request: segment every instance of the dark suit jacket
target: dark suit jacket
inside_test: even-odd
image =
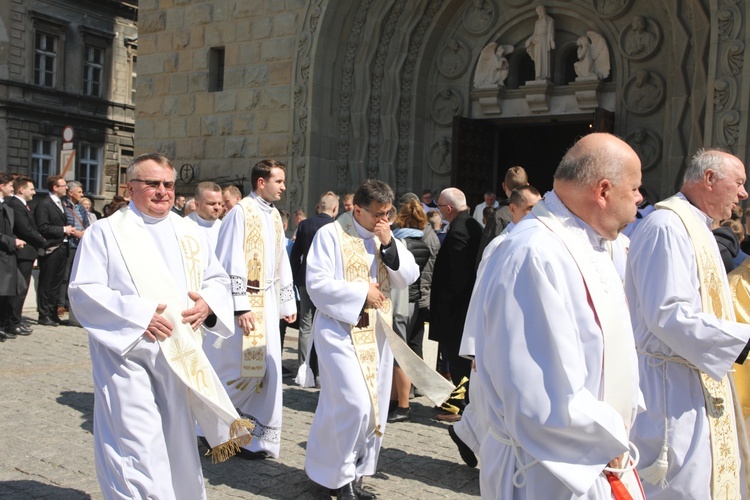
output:
[[[293,276],[295,285],[299,287],[305,287],[306,271],[306,258],[313,240],[314,236],[321,227],[334,221],[334,220],[329,214],[321,213],[313,217],[301,221],[297,229],[294,243],[292,247],[290,259]]]
[[[50,196],[46,196],[40,200],[34,209],[34,215],[38,230],[46,240],[45,248],[61,245],[66,237],[64,227],[68,225],[66,216],[52,200]]]
[[[14,217],[13,211],[3,203],[0,203],[0,296],[14,296],[20,293],[19,286],[19,274],[16,258],[16,238],[13,233]]]
[[[469,210],[462,212],[451,222],[447,233],[436,259],[433,272],[430,306],[430,326],[429,335],[430,339],[443,343],[457,350],[461,340],[467,311],[476,276],[475,262],[482,234],[482,227],[471,215]]]
[[[45,248],[45,239],[39,232],[36,225],[33,212],[27,208],[21,200],[14,196],[6,200],[7,206],[12,209],[15,218],[14,233],[16,237],[25,241],[27,245],[22,249],[18,251],[17,256],[19,260],[35,260],[38,255],[38,250]]]

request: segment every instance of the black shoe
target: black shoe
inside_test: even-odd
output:
[[[63,320],[58,316],[60,315],[51,315],[50,317],[53,321],[59,325],[60,324],[62,324]]]
[[[0,338],[2,338],[2,341],[16,338],[15,334],[9,331],[4,329],[0,329]]]
[[[282,366],[281,370],[282,374],[283,377],[289,376],[293,374],[292,370],[289,369],[283,366]]]
[[[460,439],[455,432],[452,425],[448,427],[448,431],[451,438],[458,448],[459,453],[462,459],[466,464],[468,466],[473,468],[477,466],[478,462],[476,456],[469,446]]]
[[[352,482],[332,491],[330,492],[335,495],[338,500],[356,500],[359,498],[355,489],[354,483]]]
[[[209,450],[211,450],[211,447],[207,440],[204,436],[198,436],[198,440],[200,444],[207,448]]]
[[[39,316],[38,322],[36,322],[40,325],[47,326],[58,326],[58,322],[53,319],[52,317],[48,316]]]
[[[268,454],[262,451],[251,451],[241,448],[237,456],[244,459],[249,460],[263,460],[267,458]]]
[[[5,330],[5,333],[11,333],[17,336],[27,336],[31,334],[32,333],[31,329],[27,329],[20,326],[15,326]]]
[[[0,329],[0,342],[4,342],[7,338],[7,334],[4,330]]]
[[[363,499],[370,500],[374,500],[378,497],[376,495],[366,490],[362,487],[355,484],[354,489],[358,499]]]
[[[405,408],[397,407],[388,415],[387,422],[390,423],[394,423],[406,421],[410,421],[411,411],[410,413],[410,408]]]

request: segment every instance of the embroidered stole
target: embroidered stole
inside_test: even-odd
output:
[[[738,445],[736,403],[732,389],[733,381],[731,373],[727,374],[721,381],[717,381],[700,371],[699,373],[703,388],[710,433],[713,469],[712,474],[712,498],[741,498],[740,473],[740,452]],[[711,237],[706,228],[695,216],[688,202],[677,196],[673,196],[655,205],[655,209],[668,209],[677,214],[683,223],[694,248],[699,276],[701,300],[703,312],[715,315],[721,319],[735,321],[730,295],[721,278],[724,269],[720,267]],[[743,418],[740,410],[739,418]]]
[[[587,247],[551,213],[542,200],[533,207],[532,211],[539,221],[560,238],[575,262],[584,281],[592,307],[602,332],[603,346],[602,400],[618,412],[622,417],[627,433],[629,434],[637,395],[633,392],[632,381],[638,374],[633,372],[629,357],[623,353],[635,352],[634,336],[624,326],[629,319],[620,314],[624,306],[617,302],[618,296],[624,300],[623,292],[615,294],[602,285],[603,280],[589,257],[593,250]],[[640,481],[633,469],[623,473],[620,479],[631,491],[641,490]],[[622,284],[612,263],[612,265],[613,282]]]
[[[107,218],[128,271],[140,296],[168,306],[162,315],[174,325],[172,336],[158,342],[162,352],[169,366],[189,389],[188,400],[192,414],[199,423],[212,447],[211,453],[213,462],[224,461],[250,443],[253,425],[250,421],[241,419],[202,349],[202,335],[200,331],[193,331],[189,324],[183,324],[181,314],[186,307],[185,299],[160,256],[158,250],[139,217],[130,209],[119,211]],[[174,220],[171,216],[169,220],[179,244],[186,283],[190,291],[200,292],[203,280],[200,242],[180,220]]]
[[[375,255],[377,271],[377,281],[380,285],[380,291],[385,297],[384,303],[378,314],[378,310],[366,306],[358,325],[352,325],[350,333],[355,352],[368,390],[374,414],[374,431],[378,436],[382,436],[379,413],[378,394],[378,374],[379,358],[376,337],[376,322],[379,316],[390,326],[392,322],[392,303],[390,297],[390,279],[386,268],[380,256],[380,241],[373,237],[376,248]],[[334,222],[343,260],[344,277],[346,281],[371,283],[370,265],[366,248],[363,240],[357,233],[351,213],[346,213]]]
[[[266,357],[267,353],[266,334],[266,291],[274,284],[266,282],[266,236],[263,217],[254,197],[248,196],[239,202],[244,211],[245,219],[245,246],[244,251],[247,269],[247,294],[255,320],[255,329],[248,335],[242,335],[242,351],[240,376],[247,379],[252,378],[263,378],[266,371]],[[278,276],[278,267],[283,249],[283,226],[278,209],[272,209],[272,216],[274,223],[275,245],[269,243],[268,247],[275,249],[275,275]],[[246,380],[239,388],[244,389],[249,384]],[[256,390],[260,389],[262,382],[256,385]],[[278,300],[273,297],[269,300]]]

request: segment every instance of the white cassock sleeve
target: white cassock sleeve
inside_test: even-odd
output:
[[[562,244],[553,244],[547,239],[524,245],[503,245],[490,258],[475,294],[483,298],[479,314],[486,319],[486,334],[477,336],[477,362],[481,385],[486,394],[491,428],[505,430],[517,442],[519,447],[538,461],[573,493],[582,495],[589,490],[610,461],[628,450],[628,438],[622,417],[614,408],[600,400],[602,369],[602,334],[589,303],[582,277]]]
[[[277,288],[279,296],[279,317],[280,319],[297,313],[295,292],[294,294],[293,278],[288,254],[284,248],[281,254],[281,262],[278,263],[278,276]]]
[[[243,207],[238,204],[229,211],[223,220],[220,228],[216,251],[216,256],[230,278],[234,311],[251,311],[249,300],[247,296],[247,264],[245,260],[245,220]]]
[[[667,355],[677,354],[716,380],[721,379],[730,369],[750,337],[750,326],[719,319],[713,315],[702,312],[697,266],[692,243],[679,217],[670,210],[658,210],[641,223],[632,238],[628,255],[626,278],[626,290],[638,346],[649,352],[657,352]],[[718,249],[715,257],[719,259]]]
[[[76,318],[95,340],[121,355],[134,346],[144,333],[159,305],[154,301],[138,296],[107,221],[101,220],[89,227],[80,241],[70,278],[69,295]]]

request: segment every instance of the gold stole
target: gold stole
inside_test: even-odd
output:
[[[379,413],[378,396],[378,375],[379,357],[375,329],[378,315],[390,326],[392,321],[392,303],[390,297],[390,279],[386,268],[380,256],[380,241],[374,236],[376,250],[375,255],[377,270],[377,281],[380,285],[380,291],[386,297],[379,315],[377,310],[366,306],[361,319],[357,325],[352,325],[350,334],[354,348],[369,394],[374,414],[374,431],[378,436],[382,436]],[[334,222],[343,260],[344,279],[349,282],[360,282],[371,283],[370,268],[367,251],[363,240],[357,233],[351,212],[344,214]],[[392,244],[397,244],[392,239]]]
[[[247,295],[255,320],[255,329],[248,335],[242,335],[241,379],[238,383],[238,388],[244,391],[252,378],[260,379],[264,377],[266,370],[266,315],[265,306],[267,286],[266,279],[266,241],[263,217],[254,197],[250,196],[242,199],[239,203],[244,210],[245,220],[245,246],[244,251],[247,269]],[[275,276],[278,276],[278,266],[281,258],[283,235],[283,226],[278,210],[273,209],[272,214],[275,232],[276,270]],[[262,387],[262,380],[256,386],[256,392]]]
[[[750,260],[746,259],[743,263],[729,274],[729,284],[736,318],[738,322],[750,324]],[[747,425],[747,417],[750,416],[750,362],[741,365],[737,364],[734,365],[735,371],[734,379],[745,419]]]
[[[732,390],[733,378],[730,372],[719,382],[699,371],[700,379],[702,383],[710,432],[713,468],[712,473],[712,498],[741,498],[740,473],[740,454],[737,428],[736,401]],[[727,289],[722,282],[721,273],[726,272],[720,267],[711,237],[703,224],[698,221],[688,202],[676,195],[655,205],[655,209],[668,209],[677,214],[683,223],[694,248],[699,276],[701,300],[703,312],[715,315],[720,319],[735,321],[731,300]],[[742,414],[740,409],[739,413],[740,419]]]
[[[107,218],[122,256],[139,296],[168,305],[162,315],[174,325],[172,336],[159,341],[159,345],[170,368],[189,389],[188,400],[193,415],[205,433],[207,439],[212,446],[211,455],[214,462],[224,461],[250,443],[253,425],[250,421],[241,419],[202,349],[202,335],[200,331],[193,331],[189,324],[183,324],[181,314],[185,307],[185,299],[161,258],[154,243],[132,210],[120,210]],[[170,220],[179,244],[186,283],[190,291],[200,292],[203,280],[200,242],[182,225],[181,220]]]

